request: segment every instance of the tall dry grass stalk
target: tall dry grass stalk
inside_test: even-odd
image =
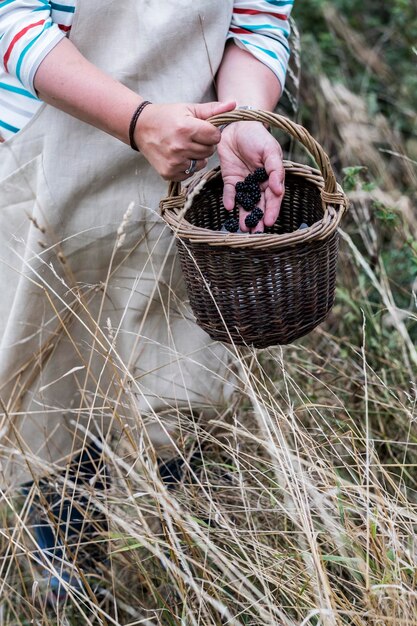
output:
[[[110,529],[97,538],[109,552],[108,560],[89,572],[73,558],[85,545],[67,545],[63,562],[52,566],[43,561],[31,536],[30,503],[37,493],[34,487],[24,499],[14,491],[3,489],[1,499],[0,619],[2,624],[60,624],[275,625],[412,625],[417,623],[415,466],[417,459],[415,371],[417,360],[408,325],[415,319],[414,306],[399,315],[388,282],[375,272],[350,236],[346,233],[343,266],[348,268],[349,284],[358,284],[357,300],[340,299],[328,323],[298,345],[255,352],[231,348],[237,373],[234,403],[208,420],[203,410],[190,418],[188,411],[177,415],[182,441],[174,445],[187,465],[195,452],[201,451],[201,462],[188,468],[181,484],[169,490],[157,474],[157,452],[146,435],[146,418],[137,413],[133,416],[139,437],[132,437],[129,427],[104,443],[103,454],[112,477],[112,485],[103,495],[91,486],[76,485],[66,474],[33,455],[24,453],[37,478],[47,470],[62,492],[77,500],[82,494],[93,510],[106,515]],[[373,321],[368,312],[370,285],[380,298],[380,310],[396,343],[392,353],[373,347]],[[47,579],[39,573],[49,568],[68,590],[68,600],[54,607],[47,604]],[[132,392],[128,366],[117,362],[121,387],[116,404],[125,406]],[[117,359],[117,333],[109,326],[106,339],[102,327],[90,328],[91,336],[114,344],[113,359]],[[73,424],[82,438],[102,444],[98,436],[81,425],[74,414]],[[62,574],[74,569],[83,584],[77,588],[69,587]],[[352,315],[349,336],[343,316]],[[73,314],[87,305],[80,298]],[[91,412],[100,405],[91,399]],[[97,389],[97,398],[102,399],[103,390]],[[3,406],[4,416],[13,419]]]

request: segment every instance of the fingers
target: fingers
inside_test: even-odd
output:
[[[285,191],[284,180],[276,183],[274,186],[268,185],[263,195],[265,203],[264,216],[264,224],[269,227],[273,225],[278,218],[282,201]]]
[[[190,169],[191,161],[195,160],[197,163],[192,172],[193,173],[202,169],[207,166],[208,159],[214,154],[215,150],[214,147],[206,146],[193,142],[183,149],[182,147],[172,151],[170,159],[170,166],[168,170],[162,174],[165,179],[178,181],[179,180],[184,180],[192,174],[188,174],[184,177],[185,170]]]
[[[239,179],[238,177],[232,178],[228,176],[228,180],[224,180],[223,195],[223,202],[225,209],[229,211],[233,210],[235,203],[235,194],[236,196],[235,186]]]
[[[269,177],[267,183],[265,183],[265,190],[264,194],[265,202],[265,209],[264,222],[266,226],[273,226],[278,217],[285,190],[284,184],[285,182],[285,172],[282,160],[282,151],[279,144],[275,142],[274,150],[269,152],[265,162],[265,168]]]
[[[196,172],[202,170],[207,166],[208,160],[206,159],[188,159],[179,167],[180,173],[184,173],[187,177],[190,176]],[[187,174],[187,170],[191,170],[189,169],[193,170]],[[194,161],[195,165],[192,167]]]
[[[179,132],[178,136],[171,146],[171,153],[176,157],[179,162],[187,158],[199,160],[209,158],[215,153],[217,145],[221,138],[221,132],[210,123],[195,119],[188,120],[189,128],[185,127]]]
[[[202,160],[210,158],[215,152],[215,147],[206,146],[193,142],[188,144],[184,147],[179,147],[173,150],[172,151],[172,156],[179,166],[180,165],[187,160],[189,161],[192,159],[198,160]]]
[[[236,101],[230,101],[228,102],[212,102],[197,104],[192,105],[193,113],[196,117],[202,120],[206,120],[211,117],[217,115],[227,112],[232,111],[236,106]]]
[[[211,145],[206,145],[193,141],[190,145],[189,149],[187,149],[186,156],[192,158],[199,160],[202,159],[207,159],[211,157],[215,152],[215,146]]]
[[[196,160],[196,163],[195,167],[191,173],[185,173],[190,167],[191,163],[191,159],[187,159],[175,168],[172,173],[169,177],[163,177],[176,182],[180,182],[184,181],[194,174],[194,173],[203,169],[206,167],[208,162],[207,159]]]
[[[217,145],[221,139],[221,133],[219,129],[205,120],[215,115],[231,111],[236,107],[236,102],[232,101],[233,102],[213,102],[190,105],[190,110],[192,114],[200,123],[195,125],[192,135],[192,139],[196,142],[205,145]]]
[[[190,138],[192,142],[201,145],[212,147],[216,147],[220,143],[221,137],[221,133],[219,129],[213,125],[208,122],[201,120],[194,119],[193,127],[190,132]]]

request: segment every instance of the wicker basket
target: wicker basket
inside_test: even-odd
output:
[[[338,251],[338,225],[347,206],[346,196],[336,182],[328,157],[319,145],[304,128],[281,116],[263,111],[238,111],[211,118],[211,123],[218,125],[240,120],[259,120],[286,131],[302,143],[309,151],[321,170],[286,161],[285,195],[278,220],[272,228],[266,229],[267,234],[235,234],[219,232],[224,221],[230,214],[224,208],[222,201],[223,184],[219,168],[206,172],[182,191],[179,183],[170,183],[169,196],[160,202],[162,215],[175,234],[182,268],[192,309],[198,323],[213,339],[239,345],[249,345],[259,348],[287,344],[308,333],[324,320],[333,305]],[[301,223],[307,224],[308,228],[298,230]]]

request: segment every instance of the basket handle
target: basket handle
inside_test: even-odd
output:
[[[310,134],[304,127],[295,123],[289,119],[281,115],[261,110],[245,110],[239,109],[231,112],[218,115],[212,117],[207,120],[215,126],[219,126],[237,121],[258,121],[277,128],[286,132],[301,143],[308,151],[314,159],[318,166],[324,180],[324,187],[321,191],[321,196],[324,203],[334,206],[340,206],[346,209],[348,202],[346,196],[338,185],[328,156],[321,146]],[[174,198],[181,195],[181,183],[172,181],[169,183],[168,198]]]

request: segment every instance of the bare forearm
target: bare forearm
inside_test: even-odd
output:
[[[139,95],[104,73],[84,58],[72,43],[67,39],[63,39],[45,58],[36,72],[34,84],[40,99],[55,107],[112,135],[122,141],[128,143],[128,128],[133,113],[143,98]]]
[[[226,47],[222,62],[217,74],[217,91],[219,100],[235,99],[239,104],[252,106],[259,109],[270,110],[274,109],[281,95],[281,86],[276,76],[269,68],[259,61],[248,52],[236,46],[233,42],[229,42]]]
[[[42,100],[59,109],[106,132],[128,144],[129,127],[133,114],[143,98],[93,65],[83,57],[69,40],[64,39],[52,49],[40,65],[35,75],[34,86]],[[185,181],[190,163],[194,160],[197,171],[206,165],[206,159],[212,155],[221,137],[221,132],[205,120],[212,116],[232,110],[236,104],[232,102],[197,104],[193,103],[151,104],[145,108],[136,124],[133,138],[140,151],[161,176],[169,180]]]

